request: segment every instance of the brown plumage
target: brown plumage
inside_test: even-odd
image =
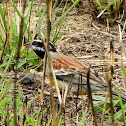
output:
[[[58,79],[58,84],[61,89],[66,87],[67,84],[71,82],[71,93],[74,94],[86,94],[88,93],[87,88],[87,72],[88,66],[84,63],[81,61],[77,60],[77,59],[66,56],[58,52],[56,48],[53,44],[54,43],[50,43],[50,54],[54,71],[56,76],[57,81]],[[105,80],[100,76],[92,69],[91,68],[90,79],[90,84],[91,90],[92,92],[97,91],[107,91],[107,84]],[[35,52],[39,57],[43,58],[45,53],[45,50],[43,44],[41,40],[34,40],[30,43],[27,44],[31,44],[32,47]],[[122,99],[126,101],[126,95],[121,93],[120,94],[122,98]],[[116,96],[118,96],[117,92],[116,91],[112,91],[112,94]],[[49,68],[48,67],[48,61],[47,63],[47,67],[46,71],[49,72],[50,72]],[[80,78],[82,78],[81,82],[80,79]]]

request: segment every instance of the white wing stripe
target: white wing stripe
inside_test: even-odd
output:
[[[54,70],[55,75],[68,75],[72,73],[72,72],[65,71],[64,69],[59,69],[61,70]]]

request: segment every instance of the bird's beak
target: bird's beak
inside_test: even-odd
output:
[[[32,42],[28,42],[23,45],[27,47],[27,48],[31,48]]]

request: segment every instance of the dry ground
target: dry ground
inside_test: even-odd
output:
[[[66,17],[65,21],[61,30],[61,32],[65,31],[65,30],[73,24],[74,24],[70,30],[66,33],[55,43],[57,47],[63,54],[74,57],[78,58],[83,61],[88,65],[92,65],[90,66],[95,69],[101,76],[104,76],[110,66],[110,41],[114,40],[114,50],[115,54],[114,55],[115,59],[114,70],[115,71],[114,78],[116,83],[119,87],[119,88],[125,92],[126,90],[125,88],[124,90],[125,85],[125,81],[123,78],[121,67],[121,47],[123,47],[123,59],[124,63],[123,64],[125,68],[126,61],[125,56],[126,52],[125,51],[126,34],[124,31],[123,38],[123,42],[122,44],[119,40],[119,28],[117,23],[115,23],[109,27],[109,32],[107,31],[107,27],[108,28],[106,24],[101,24],[95,20],[93,20],[89,10],[88,7],[88,1],[84,1],[84,6],[80,8],[76,7],[71,10]],[[28,100],[32,99],[35,96],[39,95],[38,89],[32,88],[30,87],[28,91],[27,88],[29,87],[25,86],[27,87],[23,87],[24,91],[23,90],[24,94],[28,96]],[[75,113],[74,111],[67,102],[67,109],[65,110],[66,114],[66,120],[77,115]],[[38,15],[36,15],[34,11],[32,14],[31,26],[31,30],[32,32],[38,20]],[[44,104],[45,108],[49,103],[49,96],[47,95],[49,91],[49,89],[47,85],[45,85],[45,87]],[[41,10],[44,10],[45,6],[45,4],[39,1],[35,1],[34,4],[35,7],[44,8]],[[58,12],[57,12],[52,24],[61,16],[62,10],[64,8],[59,8]],[[91,123],[92,118],[91,114],[89,115],[85,121],[86,125],[90,125]],[[34,112],[38,109],[39,105],[39,100],[38,98],[34,104],[33,103]],[[87,100],[84,100],[84,104],[83,102],[84,108],[84,112],[87,108]],[[101,113],[97,113],[98,122],[100,122],[101,118]],[[69,100],[74,107],[75,105],[75,100],[69,99]],[[80,110],[78,112],[80,118],[82,115],[82,109],[80,106]],[[41,24],[41,29],[45,26],[46,18],[45,20],[44,18],[42,26]],[[75,125],[75,120],[73,120],[71,125]],[[39,77],[41,73],[36,73],[37,75],[35,76]],[[111,125],[108,123],[103,124],[107,126]],[[58,103],[57,96],[55,99],[57,104]],[[70,7],[71,3],[69,3],[67,7],[68,8]],[[65,124],[70,124],[70,120]],[[81,103],[80,99],[77,104]],[[121,21],[121,25],[125,22]],[[46,121],[46,119],[43,120]],[[50,82],[45,82],[48,83]],[[86,95],[84,98],[85,99]]]
[[[102,24],[97,21],[92,19],[92,16],[88,8],[88,1],[84,1],[84,6],[80,8],[76,7],[71,11],[70,11],[66,17],[64,24],[63,22],[63,27],[61,30],[61,32],[65,31],[68,27],[72,28],[58,40],[55,44],[60,51],[64,54],[70,56],[78,58],[83,61],[88,65],[92,65],[90,66],[95,69],[100,75],[105,77],[106,73],[110,70],[107,69],[110,67],[110,41],[114,40],[114,50],[115,54],[114,55],[115,59],[114,70],[115,71],[114,78],[116,83],[119,87],[121,90],[126,91],[124,88],[125,86],[125,81],[123,78],[121,67],[121,47],[123,47],[123,52],[124,66],[125,68],[125,50],[126,34],[124,31],[123,38],[123,42],[122,44],[119,40],[119,28],[117,23],[112,24],[109,28],[109,32],[108,33],[108,28],[106,24]],[[75,116],[76,116],[75,112],[74,111],[67,102],[65,113],[66,115],[66,120]],[[63,8],[59,8],[59,9],[54,18],[52,22],[52,24],[61,16]],[[85,124],[91,125],[91,121],[92,117],[91,115],[86,118]],[[78,107],[80,103],[79,117],[83,117],[82,116],[81,100],[78,101]],[[87,100],[84,100],[84,111],[86,111],[87,107]],[[97,118],[99,123],[101,119],[101,113],[97,113]],[[75,100],[73,101],[69,99],[70,103],[76,108]],[[72,123],[72,125],[75,125],[75,119],[71,122],[69,121],[65,124],[69,125],[68,124]],[[46,93],[45,97],[45,104],[49,104],[47,103],[49,96],[48,98]],[[36,21],[38,17],[34,17],[34,21]],[[43,23],[41,27],[42,28],[46,25]],[[46,90],[50,88],[46,88],[44,89],[48,92],[50,90]],[[103,125],[110,125],[112,124],[106,123]],[[69,3],[67,7],[68,8],[69,8],[71,4]],[[121,21],[121,25],[124,24],[124,21]],[[44,6],[43,2],[41,6]],[[33,26],[36,23],[34,22]],[[82,97],[85,99],[85,96]],[[55,101],[56,100],[58,102],[56,97]],[[73,25],[72,27],[70,26]]]

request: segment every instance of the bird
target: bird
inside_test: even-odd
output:
[[[52,64],[54,71],[58,84],[58,85],[60,89],[65,89],[65,87],[69,84],[67,83],[71,83],[71,86],[70,93],[74,95],[86,95],[88,94],[87,83],[87,73],[89,66],[87,65],[83,62],[75,58],[67,56],[59,52],[55,45],[50,41],[49,43],[50,51],[49,51],[51,59]],[[91,69],[90,70],[90,87],[92,92],[101,91],[107,92],[107,83],[104,79],[104,78],[99,75],[95,70]],[[36,54],[42,59],[44,59],[45,51],[46,53],[45,48],[41,39],[36,39],[30,42],[28,42],[24,45],[27,47],[31,47]],[[120,93],[122,100],[126,101],[126,95],[122,93]],[[118,93],[116,91],[112,90],[112,94],[118,97]],[[47,60],[47,64],[46,71],[48,72],[50,71],[48,67],[48,62]]]

